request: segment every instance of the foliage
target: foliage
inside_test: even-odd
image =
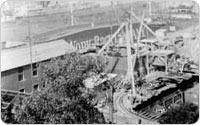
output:
[[[43,68],[43,76],[42,81],[48,89],[50,93],[54,93],[59,94],[60,97],[66,97],[71,98],[75,97],[80,96],[81,92],[84,88],[83,80],[90,76],[93,73],[99,73],[104,71],[105,65],[104,61],[101,57],[96,58],[89,56],[81,56],[75,53],[68,55],[67,53],[64,57],[60,58],[56,58],[49,63],[44,63]]]
[[[54,59],[49,62],[44,63],[42,66],[42,77],[41,81],[45,86],[41,91],[33,93],[31,96],[23,100],[23,104],[17,112],[16,118],[19,123],[28,124],[32,123],[39,124],[49,123],[70,124],[78,124],[99,123],[105,123],[105,121],[102,113],[97,110],[92,103],[93,95],[88,94],[85,88],[83,82],[84,79],[90,76],[91,72],[97,73],[102,72],[104,68],[104,64],[100,58],[96,59],[92,57],[85,56],[81,56],[75,53],[68,55]]]
[[[11,104],[6,108],[8,109],[3,109],[2,106],[4,104],[1,104],[1,118],[3,122],[8,123],[16,124],[17,123],[14,117],[14,114],[12,112],[13,106],[14,108],[13,104]]]
[[[100,92],[105,91],[109,89],[110,89],[110,85],[106,82],[103,83],[99,85],[94,87],[94,90]]]
[[[105,122],[102,114],[89,102],[84,98],[82,97],[77,98],[79,99],[73,100],[69,100],[64,98],[62,99],[55,98],[48,94],[43,92],[38,92],[29,98],[25,99],[23,105],[17,114],[17,120],[19,123],[28,124],[56,124],[78,124],[99,123],[103,123]]]
[[[179,106],[173,107],[160,117],[159,122],[159,123],[166,124],[190,124],[194,123],[198,120],[199,116],[199,112],[197,111],[199,111],[198,106],[192,103],[184,103],[186,104],[182,104]]]

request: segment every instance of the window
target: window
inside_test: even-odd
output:
[[[33,87],[34,92],[35,91],[39,89],[39,85],[37,84],[36,83]]]
[[[180,93],[178,94],[174,97],[174,101],[175,103],[181,99],[181,97],[182,97]]]
[[[171,98],[165,101],[165,107],[167,107],[167,108],[173,103],[173,99]]]
[[[20,89],[19,92],[21,92],[25,93],[25,89]]]
[[[45,88],[45,83],[44,84],[43,82],[42,87]]]
[[[33,76],[37,76],[38,74],[38,65],[39,64],[36,63],[32,64],[32,69],[33,67],[32,74]]]
[[[163,101],[162,100],[158,102],[158,105],[163,106]]]
[[[19,68],[18,71],[18,81],[23,81],[24,79],[24,73],[23,68]]]
[[[182,101],[180,100],[181,101],[178,101],[175,103],[179,105],[182,104]]]

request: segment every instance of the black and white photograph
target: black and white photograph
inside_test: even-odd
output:
[[[3,0],[1,4],[0,26],[1,52],[1,122],[4,124],[198,124],[199,116],[199,70],[200,36],[200,7],[197,0]]]

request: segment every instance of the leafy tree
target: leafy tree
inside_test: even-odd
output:
[[[103,72],[105,68],[105,64],[103,58],[98,57],[98,58],[93,57],[89,56],[81,56],[75,53],[68,55],[67,53],[64,57],[60,58],[56,58],[50,61],[50,63],[48,62],[43,64],[42,68],[43,74],[42,81],[45,86],[48,87],[48,91],[51,93],[55,93],[61,97],[73,98],[79,96],[85,88],[84,87],[83,80],[90,76],[93,73],[98,73]]]
[[[13,115],[12,110],[14,106],[13,104],[7,105],[9,106],[5,109],[2,108],[2,104],[3,105],[1,102],[1,117],[2,121],[6,123],[10,123],[14,124],[17,123],[14,117],[14,113]]]
[[[199,112],[197,111],[199,111],[198,106],[192,103],[184,103],[186,104],[182,104],[179,106],[175,106],[170,109],[164,114],[160,117],[159,122],[159,123],[166,124],[190,124],[194,123],[198,120],[199,116]]]
[[[89,102],[84,98],[82,97],[77,98],[79,99],[74,100],[64,99],[66,98],[60,99],[56,98],[50,95],[45,92],[38,92],[31,96],[31,97],[24,100],[23,105],[19,111],[17,113],[17,120],[19,123],[28,124],[50,124],[48,123],[56,124],[60,123],[65,124],[79,124],[98,123],[105,123],[103,115]]]
[[[101,58],[97,58],[85,56],[81,56],[75,53],[72,54],[63,56],[63,57],[56,58],[42,65],[42,77],[41,81],[45,86],[41,91],[33,93],[31,96],[23,100],[23,104],[17,112],[16,118],[18,122],[26,124],[33,123],[39,124],[48,123],[72,124],[73,123],[77,124],[100,123],[105,123],[105,121],[102,113],[97,110],[92,103],[93,95],[88,94],[85,88],[83,82],[84,79],[90,76],[91,72],[96,73],[102,72],[104,65]]]

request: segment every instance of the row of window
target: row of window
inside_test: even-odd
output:
[[[18,68],[18,81],[23,81],[24,79],[24,71],[23,67],[19,67],[21,68]],[[38,65],[39,64],[35,63],[33,64],[32,65],[32,76],[37,76],[38,74]]]
[[[165,103],[165,107],[169,107],[172,103],[176,103],[180,101],[182,99],[182,95],[183,94],[179,93],[178,94],[174,96],[174,99],[173,97],[166,100]]]
[[[36,85],[33,85],[33,87],[32,91],[37,91],[39,89],[39,85],[38,84],[34,84]],[[19,92],[21,92],[25,93],[25,89],[23,88],[24,89],[19,89]]]

